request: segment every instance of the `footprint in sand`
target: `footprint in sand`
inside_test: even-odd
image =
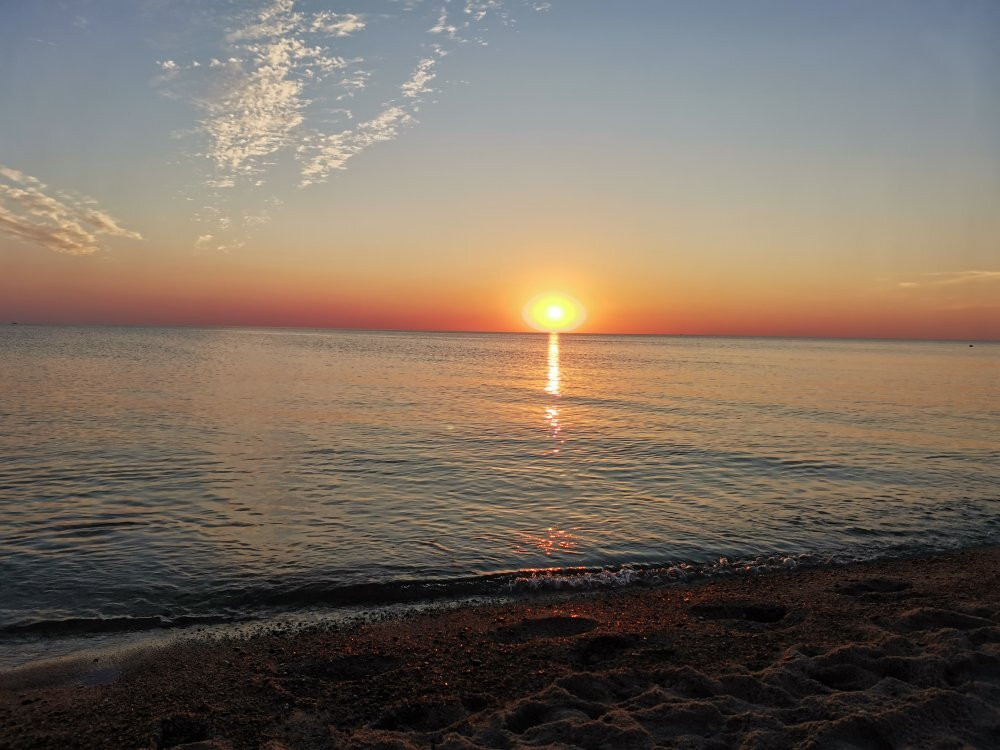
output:
[[[575,650],[576,661],[582,666],[588,667],[607,662],[619,657],[639,642],[638,638],[622,635],[598,635],[581,642]]]
[[[468,712],[460,700],[450,698],[438,700],[416,700],[399,704],[388,709],[377,721],[372,724],[373,728],[395,731],[437,731],[463,720],[468,716]]]
[[[328,659],[309,659],[287,664],[284,670],[287,674],[333,682],[344,682],[369,678],[395,669],[402,664],[401,660],[392,657],[375,654],[352,654]]]
[[[876,599],[908,592],[912,589],[912,584],[906,581],[884,578],[869,578],[850,582],[833,589],[836,593],[856,598]]]
[[[755,602],[731,601],[711,602],[694,605],[689,610],[690,614],[696,617],[713,620],[736,620],[757,623],[773,624],[784,619],[788,612],[787,608],[780,604]]]
[[[201,743],[209,739],[210,728],[206,719],[192,714],[176,714],[161,718],[154,733],[153,740],[155,747],[162,748],[171,748],[191,744]]]
[[[492,637],[495,641],[506,643],[523,642],[540,638],[556,638],[574,636],[589,632],[598,626],[597,621],[586,617],[564,616],[551,616],[539,618],[525,619],[519,625],[499,627],[493,632]]]
[[[943,629],[970,630],[986,627],[994,627],[998,624],[989,619],[952,610],[925,607],[907,611],[894,620],[881,619],[882,624],[896,630],[908,632]]]

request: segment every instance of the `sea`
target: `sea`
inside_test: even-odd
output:
[[[0,328],[0,668],[9,668],[133,634],[319,613],[469,597],[531,596],[533,591],[575,591],[903,555],[997,543],[1000,538],[1000,343],[979,342],[391,332],[231,328],[54,327],[17,325]]]

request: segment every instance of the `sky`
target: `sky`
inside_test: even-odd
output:
[[[771,1],[575,0],[93,0],[0,2],[0,319],[28,323],[176,325],[251,325],[505,331],[528,330],[521,309],[538,294],[564,291],[587,309],[581,332],[747,335],[1000,339],[1000,5],[994,0]]]

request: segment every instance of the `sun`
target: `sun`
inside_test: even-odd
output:
[[[523,313],[525,321],[534,328],[541,331],[552,332],[570,331],[580,326],[585,318],[585,310],[579,302],[569,295],[559,292],[549,292],[535,296],[525,305]]]

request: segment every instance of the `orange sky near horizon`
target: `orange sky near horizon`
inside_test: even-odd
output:
[[[951,280],[928,276],[913,283],[887,280],[856,289],[817,282],[814,286],[742,284],[735,278],[716,281],[674,279],[638,285],[631,279],[555,269],[458,281],[446,278],[382,278],[372,275],[345,280],[335,268],[323,273],[278,264],[235,262],[227,255],[190,259],[183,269],[134,256],[129,263],[108,256],[95,265],[88,259],[51,255],[43,273],[19,274],[16,254],[11,273],[0,279],[0,319],[30,324],[217,325],[465,331],[532,331],[521,315],[526,302],[541,291],[565,291],[583,302],[588,317],[576,333],[660,334],[1000,340],[1000,316],[992,302],[992,278]],[[34,266],[40,256],[27,252],[21,262]]]

